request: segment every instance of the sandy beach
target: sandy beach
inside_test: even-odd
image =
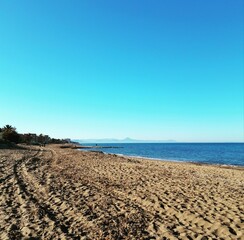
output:
[[[0,239],[159,239],[244,239],[244,168],[203,165],[131,158],[94,152],[83,152],[76,149],[66,148],[60,148],[60,145],[49,145],[45,147],[25,147],[25,149],[0,149]]]

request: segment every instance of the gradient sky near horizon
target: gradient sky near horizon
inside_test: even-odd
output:
[[[157,0],[153,1],[139,0],[116,1],[112,0],[71,0],[50,0],[34,1],[0,0],[0,125],[10,124],[16,127],[19,133],[32,132],[48,134],[53,137],[64,138],[122,138],[129,137],[139,139],[165,140],[170,139],[185,142],[244,142],[244,0]]]

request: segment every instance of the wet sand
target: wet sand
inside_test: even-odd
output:
[[[157,161],[124,157],[93,152],[84,152],[68,148],[60,148],[60,145],[49,145],[44,148],[36,147],[26,147],[26,149],[0,149],[0,239],[159,239],[244,239],[244,168],[237,168]]]

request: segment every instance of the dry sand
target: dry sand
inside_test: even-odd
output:
[[[0,239],[203,239],[244,239],[244,169],[170,162],[136,159],[91,152],[83,152],[72,149],[61,149],[59,145],[43,147],[30,147],[24,150],[0,150]]]

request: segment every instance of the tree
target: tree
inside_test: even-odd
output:
[[[17,133],[16,128],[11,126],[12,125],[7,125],[3,127],[2,132],[2,138],[6,141],[17,143],[19,142],[20,138],[19,134]]]
[[[22,143],[32,144],[31,143],[32,139],[32,135],[29,133],[27,134],[20,134],[20,139]]]
[[[12,131],[16,131],[16,128],[11,126],[12,125],[7,125],[9,124],[5,125],[3,128],[3,131],[7,130]]]
[[[43,144],[45,142],[45,138],[43,134],[40,134],[38,137],[38,143]]]

